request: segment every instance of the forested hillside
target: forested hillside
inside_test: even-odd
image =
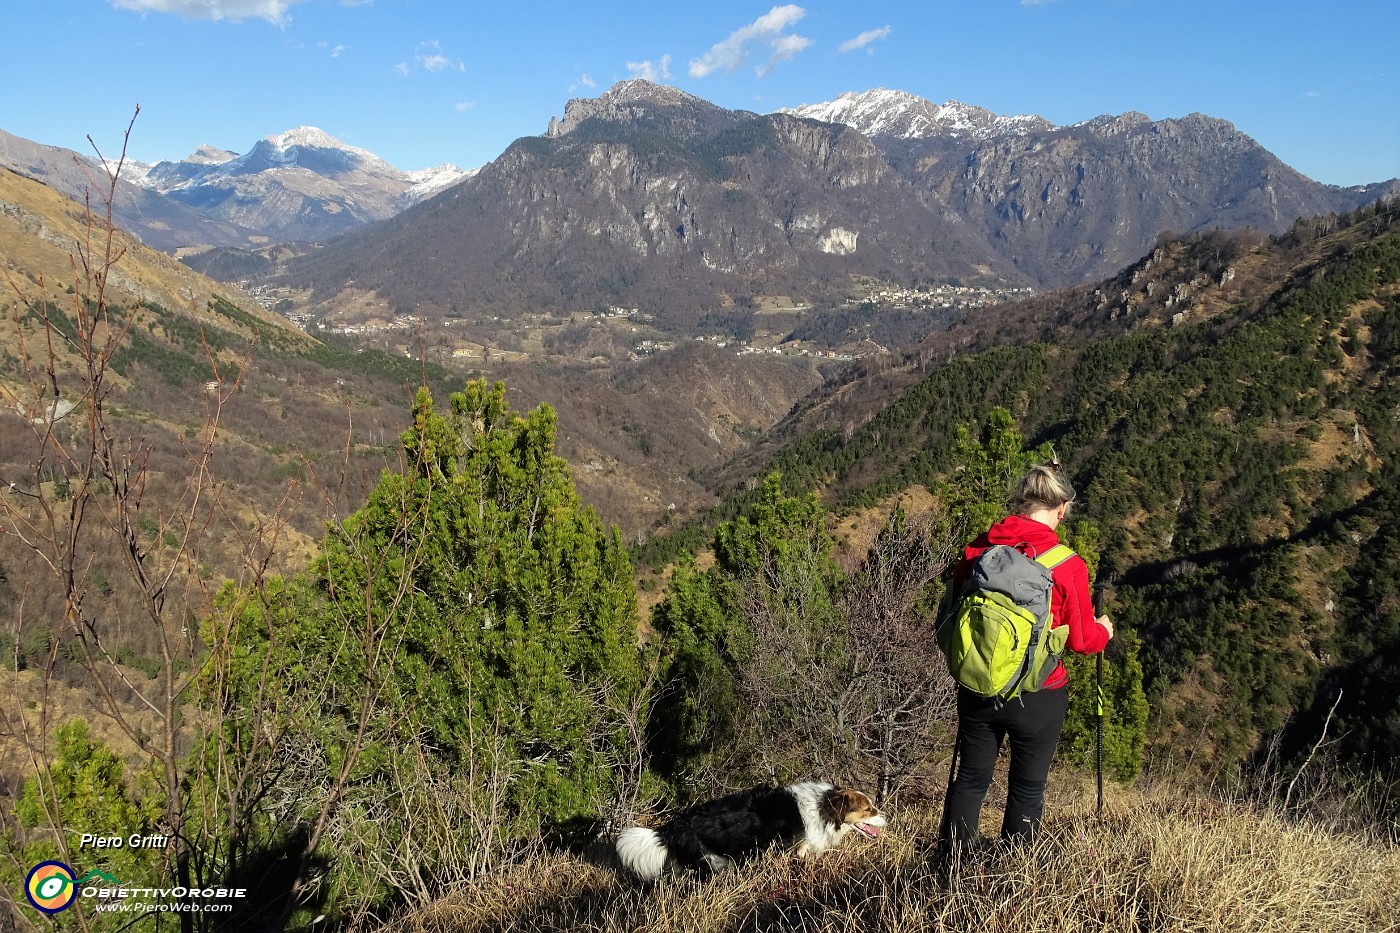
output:
[[[4,501],[5,772],[14,807],[0,809],[0,884],[16,891],[39,862],[90,863],[73,838],[94,826],[169,836],[166,848],[126,848],[101,863],[113,877],[244,892],[229,928],[367,927],[488,879],[542,846],[580,846],[631,821],[726,787],[818,777],[860,785],[909,815],[935,800],[952,731],[951,687],[929,636],[936,605],[960,543],[999,512],[1008,478],[1057,452],[1080,492],[1077,518],[1060,529],[1101,580],[1115,581],[1118,633],[1106,662],[1104,764],[1111,779],[1178,774],[1295,780],[1320,744],[1328,774],[1380,777],[1359,800],[1394,807],[1382,783],[1396,749],[1400,555],[1387,526],[1399,517],[1400,220],[1390,207],[1298,226],[1288,237],[1235,248],[1228,267],[1253,284],[1230,304],[1205,291],[1189,309],[1080,291],[1008,311],[998,347],[995,329],[950,331],[937,348],[913,348],[904,371],[870,371],[832,390],[849,400],[877,379],[904,392],[835,428],[803,432],[745,477],[710,523],[655,541],[644,555],[669,571],[658,604],[640,612],[634,566],[621,536],[584,503],[556,446],[559,418],[548,404],[517,414],[503,385],[476,378],[454,393],[420,387],[398,437],[346,440],[343,471],[360,473],[396,439],[396,468],[329,490],[310,461],[261,485],[287,490],[268,512],[229,494],[218,469],[268,469],[249,436],[272,448],[306,420],[288,407],[300,403],[328,418],[333,391],[315,392],[312,374],[341,371],[335,391],[383,408],[387,383],[416,363],[303,342],[217,300],[195,321],[157,305],[105,299],[111,252],[62,301],[17,300],[14,332],[36,351],[8,359],[11,395],[34,403],[9,422],[4,467],[21,480]],[[1211,237],[1159,245],[1154,265],[1223,284],[1225,243]],[[1094,695],[1075,691],[1058,760],[1072,768],[1093,760]],[[289,515],[302,487],[329,518],[316,537],[293,535]],[[84,904],[63,923],[119,930],[126,918]],[[1065,318],[1102,316],[1074,342],[1057,338]],[[851,534],[832,519],[877,516],[868,534]],[[1010,338],[1032,328],[1057,339],[1018,343]],[[200,353],[216,371],[212,382],[196,381]],[[267,370],[244,366],[256,338]],[[226,917],[204,917],[190,926],[224,929]],[[172,418],[193,397],[197,417]]]
[[[1061,305],[1043,298],[996,321],[1010,331],[1060,337],[1067,318],[1079,317],[1086,337],[995,347],[929,369],[915,351],[900,374],[876,372],[838,392],[846,400],[904,381],[908,388],[868,418],[803,434],[773,454],[766,467],[780,471],[789,494],[817,489],[835,510],[858,510],[914,485],[937,490],[954,463],[958,429],[979,431],[996,405],[1011,410],[1030,442],[1054,445],[1081,492],[1081,511],[1103,530],[1101,579],[1117,582],[1116,616],[1144,639],[1143,659],[1154,713],[1149,762],[1182,758],[1208,771],[1229,768],[1257,755],[1280,729],[1285,743],[1314,744],[1335,702],[1330,734],[1357,764],[1383,766],[1400,752],[1400,609],[1396,547],[1388,530],[1400,516],[1397,477],[1400,407],[1396,352],[1400,344],[1400,236],[1395,205],[1343,217],[1300,222],[1290,234],[1244,249],[1231,265],[1256,269],[1259,282],[1224,307],[1201,301],[1153,315],[1134,298],[1103,311],[1102,289],[1069,293]],[[1220,237],[1163,243],[1156,254],[1186,279],[1220,276]],[[950,334],[944,342],[997,343],[990,320],[971,338]],[[659,540],[647,554],[661,558],[669,542]],[[752,493],[735,492],[730,513]]]

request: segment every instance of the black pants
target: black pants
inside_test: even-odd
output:
[[[1003,840],[1030,840],[1038,832],[1043,809],[1046,780],[1068,707],[1067,688],[1025,693],[998,708],[998,702],[958,689],[958,770],[945,805],[941,834],[952,841],[977,839],[980,810],[992,779],[999,748],[1005,736],[1010,738],[1010,765],[1008,795],[1001,831]]]

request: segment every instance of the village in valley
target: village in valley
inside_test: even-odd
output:
[[[389,303],[368,294],[330,313],[309,309],[308,296],[285,287],[242,283],[252,298],[264,307],[283,316],[305,332],[367,341],[413,358],[423,352],[440,360],[478,365],[548,356],[560,346],[557,337],[566,330],[593,327],[607,330],[617,347],[633,360],[660,355],[691,339],[739,355],[810,358],[819,361],[852,361],[868,355],[890,352],[891,348],[868,333],[844,332],[841,339],[804,339],[795,327],[814,316],[859,313],[868,320],[884,314],[964,314],[995,304],[1032,296],[1032,288],[1002,288],[945,283],[906,288],[864,279],[840,303],[811,301],[784,296],[763,296],[753,300],[752,333],[735,334],[704,328],[689,336],[657,322],[656,315],[639,307],[603,306],[564,313],[544,312],[469,317],[453,312],[430,323],[391,307]]]

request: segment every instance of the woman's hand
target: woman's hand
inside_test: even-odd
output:
[[[1106,614],[1097,617],[1096,622],[1106,629],[1110,640],[1114,637],[1114,626],[1109,616]]]

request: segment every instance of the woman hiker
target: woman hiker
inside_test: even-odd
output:
[[[1010,740],[1010,766],[1007,801],[1001,828],[1002,841],[1030,841],[1039,830],[1049,767],[1068,710],[1067,673],[1058,662],[1040,689],[1021,692],[1009,701],[982,697],[959,685],[958,695],[957,771],[945,802],[939,840],[947,855],[979,839],[979,816],[1003,738]],[[952,580],[954,593],[968,577],[974,560],[992,545],[1010,545],[1034,557],[1060,544],[1055,529],[1066,517],[1076,493],[1054,464],[1033,466],[1018,483],[1012,501],[1012,513],[969,544]],[[1067,649],[1087,655],[1102,651],[1113,636],[1113,624],[1107,615],[1094,618],[1087,568],[1082,558],[1075,554],[1052,569],[1051,627],[1068,626]]]

